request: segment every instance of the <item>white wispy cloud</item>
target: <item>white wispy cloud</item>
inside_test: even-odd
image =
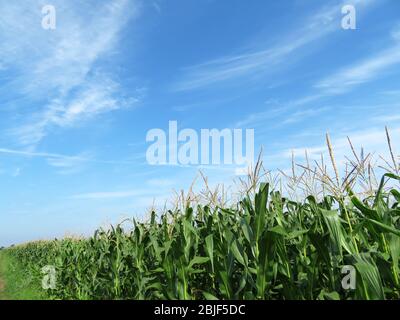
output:
[[[144,187],[124,190],[114,191],[108,191],[92,192],[76,194],[69,197],[72,199],[79,199],[92,200],[101,199],[105,200],[127,198],[132,198],[137,199],[137,197],[141,197],[145,196],[162,198],[160,197],[166,197],[171,194],[171,191],[161,187],[166,187],[162,185],[159,185],[159,188],[155,190],[153,185],[148,184],[148,187]],[[147,205],[152,204],[150,200]]]
[[[41,8],[48,2],[40,0],[35,1],[1,2],[0,7],[2,14],[0,25],[0,61],[2,68],[16,75],[2,87],[2,92],[15,92],[20,96],[28,97],[32,102],[45,102],[40,109],[25,115],[22,125],[11,131],[23,144],[30,145],[35,144],[45,137],[51,127],[62,127],[71,125],[77,121],[89,118],[98,114],[118,109],[135,101],[124,97],[116,81],[101,68],[101,60],[108,57],[116,51],[120,33],[127,22],[138,14],[137,0],[117,0],[100,4],[96,0],[83,3],[57,0],[52,1],[57,13],[57,30],[44,30],[41,26],[42,15]]]
[[[15,168],[12,173],[13,178],[14,177],[17,177],[21,175],[22,169],[18,167],[19,168]]]
[[[278,103],[273,108],[266,111],[252,113],[248,115],[243,119],[235,123],[235,127],[240,128],[246,127],[250,127],[254,128],[268,125],[270,128],[304,121],[305,120],[324,113],[330,110],[330,107],[326,106],[319,107],[313,108],[301,109],[293,112],[293,108],[300,105],[300,101],[293,101],[286,104],[282,105]]]
[[[17,150],[4,148],[0,148],[0,154],[30,158],[44,158],[50,166],[57,168],[59,173],[66,174],[74,173],[78,172],[84,163],[96,161],[87,154],[83,153],[75,156],[71,156],[53,153],[39,152],[34,152],[21,150]],[[19,175],[21,170],[19,168],[17,175]]]
[[[322,114],[330,110],[330,108],[328,107],[322,107],[318,108],[315,108],[303,109],[292,113],[283,120],[282,124],[292,124],[297,122],[301,122],[305,120]]]
[[[400,64],[400,28],[398,23],[397,25],[393,27],[390,34],[392,42],[389,46],[380,51],[354,63],[324,78],[313,86],[319,90],[318,96],[323,97],[329,95],[333,95],[342,94],[352,90],[356,86],[372,81],[382,76],[384,72],[389,71],[395,66]],[[396,93],[399,91],[388,91],[385,93],[390,94]]]
[[[157,1],[153,1],[152,4],[152,6],[157,12],[159,15],[162,11],[161,6]]]
[[[378,121],[380,121],[385,123],[389,123],[393,122],[400,121],[400,115],[398,114],[393,114],[389,115],[385,115],[374,118]],[[395,106],[398,108],[400,108],[400,105]]]
[[[392,38],[397,41],[400,41],[400,23],[398,23],[393,29],[391,33]]]
[[[389,151],[385,131],[383,127],[381,128],[373,128],[365,130],[349,132],[338,134],[332,137],[333,150],[338,163],[342,164],[346,161],[346,157],[351,155],[352,152],[347,137],[349,137],[354,147],[358,150],[364,149],[364,155],[371,154],[375,155],[375,159],[378,159],[378,156],[382,156],[389,160]],[[319,160],[322,153],[328,160],[328,149],[325,143],[317,145],[306,145],[291,149],[287,149],[279,155],[284,158],[291,159],[292,153],[299,159],[304,158],[305,152],[305,149],[310,159]],[[391,140],[393,145],[399,145],[400,139],[400,127],[397,126],[390,129]],[[398,152],[394,155],[397,156]]]
[[[19,150],[6,148],[0,148],[0,154],[29,158],[42,158],[46,160],[49,165],[54,167],[58,169],[60,173],[73,173],[77,171],[83,164],[88,163],[104,164],[115,165],[139,165],[140,158],[135,159],[131,160],[107,160],[97,159],[93,157],[93,155],[88,152],[84,152],[74,156],[55,153],[41,152],[23,150]]]
[[[94,117],[100,114],[126,107],[131,106],[137,102],[137,98],[126,98],[118,94],[117,90],[118,84],[109,79],[97,78],[96,83],[92,82],[82,84],[81,88],[75,93],[70,94],[67,98],[55,98],[46,106],[44,110],[31,115],[29,122],[10,131],[13,135],[17,136],[19,140],[22,144],[29,145],[35,144],[42,140],[51,129],[55,127],[69,127],[83,121]]]
[[[385,91],[381,91],[380,94],[387,96],[400,96],[400,90],[383,90]]]
[[[391,67],[400,64],[400,44],[398,43],[388,49],[384,50],[373,56],[346,68],[322,80],[314,86],[325,94],[340,94],[351,90],[354,86],[362,84],[375,79],[383,74],[381,73],[389,69]]]
[[[333,32],[340,29],[341,7],[345,4],[353,4],[357,5],[360,11],[376,1],[372,0],[348,0],[337,4],[326,6],[318,12],[313,12],[311,16],[306,18],[301,24],[305,27],[300,27],[286,36],[281,41],[271,48],[266,48],[224,57],[186,68],[182,79],[173,85],[173,91],[182,91],[195,89],[238,78],[270,71],[276,66],[284,63],[287,64],[289,56],[295,53],[300,49]]]
[[[294,108],[306,106],[316,103],[321,103],[322,99],[344,94],[351,91],[358,86],[374,80],[384,75],[386,71],[391,72],[400,70],[393,67],[400,66],[400,39],[392,35],[392,39],[394,39],[390,46],[368,57],[353,63],[353,64],[343,68],[339,71],[332,74],[319,81],[313,87],[318,90],[312,93],[287,102],[278,108],[248,115],[245,119],[238,122],[236,126],[257,126],[271,119],[275,119],[280,116],[288,113]],[[325,107],[321,108],[310,108],[289,113],[292,115],[285,120],[282,120],[286,123],[297,122],[320,112],[318,111],[326,111]],[[397,96],[400,92],[399,90],[387,90],[379,93],[388,96]],[[391,121],[396,119],[392,116],[386,120]],[[399,32],[397,27],[393,29],[395,34]],[[390,107],[397,108],[397,102]],[[385,120],[385,117],[379,119]]]
[[[64,155],[55,153],[39,152],[34,152],[22,150],[18,150],[5,148],[0,148],[0,153],[12,155],[15,155],[27,157],[36,157],[51,158],[58,159],[75,160],[79,160],[77,159],[84,161],[88,160],[87,158],[71,156]]]
[[[153,179],[149,179],[146,184],[152,187],[171,187],[177,184],[177,181],[170,179],[162,179],[157,178]]]
[[[135,197],[143,194],[144,193],[139,190],[130,190],[126,191],[122,191],[104,192],[98,192],[79,194],[71,196],[72,199],[115,199],[120,198]]]
[[[73,157],[68,157],[46,158],[47,163],[51,166],[56,169],[59,174],[72,174],[80,172],[83,168],[84,164],[88,163],[93,161],[90,155],[83,153]]]

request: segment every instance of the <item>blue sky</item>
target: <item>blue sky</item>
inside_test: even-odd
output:
[[[146,161],[146,133],[153,128],[168,129],[168,121],[177,120],[180,128],[239,128],[255,130],[256,151],[263,145],[265,166],[271,170],[288,168],[292,149],[300,160],[305,148],[313,158],[325,151],[324,134],[329,130],[339,159],[347,152],[346,135],[350,135],[355,145],[377,153],[385,153],[384,126],[388,124],[395,142],[400,138],[400,2],[396,0],[322,1],[300,0],[272,1],[160,0],[148,1],[130,0],[100,1],[21,0],[0,2],[0,245],[72,234],[88,234],[96,228],[126,217],[140,217],[154,203],[161,205],[176,190],[188,187],[200,168],[196,166],[151,166]],[[229,182],[236,175],[230,166],[202,167],[212,183]],[[341,29],[341,7],[352,3],[356,7],[357,30]],[[43,30],[41,7],[51,3],[56,9],[58,27],[54,30]]]

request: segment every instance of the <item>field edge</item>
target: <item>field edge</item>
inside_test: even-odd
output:
[[[45,300],[47,299],[40,287],[39,283],[35,283],[32,277],[26,276],[29,275],[29,271],[8,254],[6,250],[0,250],[0,300]]]

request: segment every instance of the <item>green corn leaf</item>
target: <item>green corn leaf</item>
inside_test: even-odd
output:
[[[374,220],[370,219],[365,219],[370,222],[379,229],[384,232],[391,233],[399,237],[400,237],[400,230],[390,226]]]
[[[206,300],[220,300],[212,294],[208,292],[204,291],[202,291],[202,293],[204,296]]]
[[[206,250],[208,255],[210,259],[212,267],[212,271],[214,272],[214,246],[213,235],[209,235],[205,238]]]
[[[361,278],[357,278],[357,288],[359,293],[363,299],[372,300],[384,300],[385,298],[382,282],[379,271],[376,265],[370,257],[354,255],[356,261],[355,266]]]

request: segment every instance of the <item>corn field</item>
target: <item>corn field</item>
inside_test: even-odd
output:
[[[199,196],[192,192],[179,194],[173,210],[152,211],[147,222],[129,220],[109,229],[98,229],[91,238],[67,238],[60,240],[34,242],[3,250],[27,270],[27,275],[39,284],[43,278],[42,267],[53,266],[56,272],[56,285],[45,292],[48,297],[54,299],[221,299],[294,299],[298,300],[333,299],[400,299],[400,271],[399,267],[400,247],[400,167],[395,158],[388,130],[386,129],[391,161],[384,161],[382,178],[377,180],[371,155],[357,154],[349,139],[355,160],[348,159],[343,179],[339,175],[332,147],[328,135],[327,142],[333,175],[329,174],[323,158],[312,167],[306,154],[306,165],[298,165],[303,171],[298,173],[292,160],[292,174],[281,173],[287,178],[285,193],[271,174],[261,174],[262,162],[258,162],[246,181],[241,180],[243,190],[232,204],[227,204],[224,190],[208,188],[208,179],[203,177],[207,189]]]
[[[261,184],[253,199],[248,194],[233,208],[212,207],[204,205],[188,206],[183,210],[169,211],[158,217],[154,211],[149,222],[143,223],[132,220],[133,227],[128,231],[120,225],[108,230],[98,230],[90,239],[69,239],[32,243],[7,250],[40,281],[42,275],[39,269],[46,265],[54,265],[57,272],[57,286],[48,292],[49,297],[59,299],[400,299],[399,265],[400,243],[400,192],[394,188],[385,192],[383,185],[387,179],[400,180],[399,175],[385,174],[374,196],[361,200],[349,190],[349,201],[333,196],[325,196],[320,201],[310,195],[302,203],[289,200],[270,188],[270,184]],[[344,289],[342,283],[342,266],[353,266],[356,271],[355,289]]]

